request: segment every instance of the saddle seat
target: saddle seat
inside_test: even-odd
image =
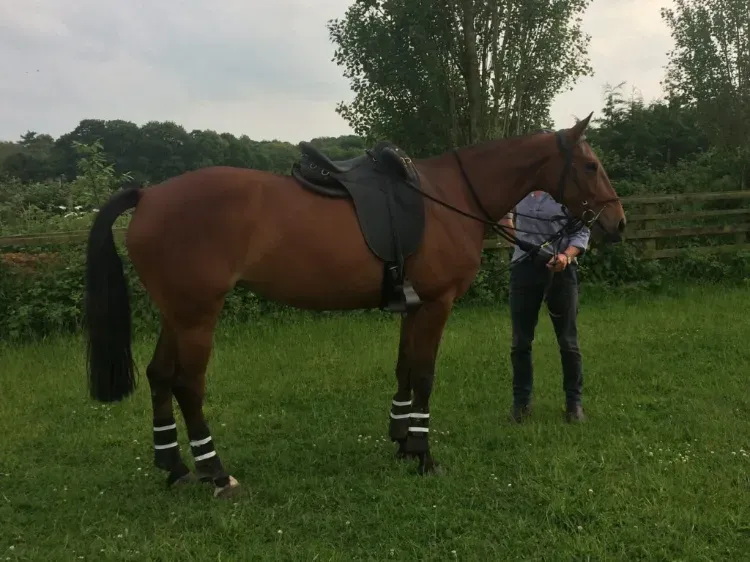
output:
[[[384,262],[381,309],[393,312],[404,312],[422,303],[404,272],[404,262],[420,245],[424,228],[424,201],[419,191],[421,184],[419,175],[410,158],[398,147],[385,140],[363,154],[347,160],[334,161],[310,143],[300,142],[301,158],[292,164],[292,175],[301,186],[319,195],[334,198],[347,198],[351,200],[364,238],[371,252]]]
[[[299,145],[302,154],[311,160],[318,168],[339,173],[345,173],[358,165],[364,160],[368,158],[367,153],[350,159],[337,161],[332,160],[326,155],[309,142],[303,141]]]
[[[299,145],[303,158],[293,166],[293,171],[295,166],[304,179],[318,187],[325,188],[336,187],[335,195],[343,197],[351,196],[348,190],[336,177],[348,173],[372,160],[379,161],[382,165],[383,171],[392,173],[406,182],[410,181],[419,186],[419,177],[408,156],[389,142],[381,142],[364,154],[347,160],[332,160],[326,155],[309,142],[302,141]],[[370,179],[376,183],[381,180],[374,174]],[[324,189],[321,194],[329,195],[329,189]],[[305,160],[309,161],[307,166],[302,165]],[[319,173],[313,172],[318,169]]]

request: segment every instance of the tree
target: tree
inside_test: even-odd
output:
[[[588,38],[580,29],[581,16],[591,0],[355,0],[342,19],[328,21],[329,35],[337,47],[333,60],[342,67],[356,96],[351,104],[339,103],[337,110],[359,134],[371,140],[388,138],[417,155],[436,153],[457,145],[470,144],[491,138],[523,133],[531,129],[549,125],[549,106],[557,93],[572,86],[580,76],[592,74],[587,57]]]
[[[21,151],[22,149],[19,143],[8,141],[0,141],[0,170],[4,169],[4,163],[7,158]]]
[[[103,152],[101,144],[98,140],[90,144],[73,141],[73,145],[78,157],[77,164],[78,174],[71,187],[71,194],[75,199],[77,203],[97,208],[116,190],[126,181],[130,181],[132,177],[129,173],[117,174],[114,165],[107,161],[107,155]]]
[[[593,121],[595,125],[586,134],[590,142],[604,153],[608,174],[612,180],[642,177],[652,171],[662,171],[674,166],[679,162],[694,160],[709,150],[710,143],[698,120],[697,113],[693,107],[680,105],[673,101],[658,100],[646,104],[636,90],[627,100],[621,92],[624,82],[614,87],[607,85],[602,117]]]
[[[675,0],[674,8],[662,9],[662,17],[668,25],[676,47],[671,51],[665,84],[672,98],[693,105],[698,110],[703,126],[716,145],[736,152],[743,166],[742,183],[746,185],[748,164],[750,157],[750,8],[747,0]]]

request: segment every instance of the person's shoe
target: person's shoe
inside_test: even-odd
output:
[[[522,423],[526,419],[531,416],[531,406],[527,404],[514,404],[511,409],[510,414],[510,420],[516,423]]]
[[[581,404],[570,404],[566,406],[565,421],[568,423],[583,422],[586,418],[582,408]]]

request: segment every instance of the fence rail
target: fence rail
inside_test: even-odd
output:
[[[696,253],[731,253],[748,249],[748,233],[750,229],[750,191],[733,191],[639,196],[628,198],[626,208],[631,228],[627,239],[640,248],[644,257],[656,259],[673,258],[686,249]]]
[[[750,249],[748,238],[750,231],[750,191],[727,191],[626,197],[622,199],[629,225],[625,242],[639,246],[643,257],[649,259],[659,259],[675,257],[685,250],[702,253],[723,253]],[[82,242],[88,238],[88,229],[64,232],[32,234],[0,237],[0,247],[27,247]],[[496,236],[489,236],[484,243],[484,249],[492,250],[510,247],[508,242]],[[123,239],[126,228],[113,228],[116,239]]]
[[[46,245],[81,242],[87,239],[89,232],[88,230],[78,230],[74,231],[56,232],[46,233],[17,235],[5,237],[0,237],[0,247]],[[115,237],[122,237],[126,229],[124,228],[112,228]]]

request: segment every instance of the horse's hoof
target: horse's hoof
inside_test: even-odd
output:
[[[428,473],[427,472],[428,475],[437,477],[442,476],[445,474],[445,468],[441,465],[437,464],[436,463]]]
[[[178,478],[171,484],[172,486],[181,485],[192,484],[198,481],[196,477],[192,472],[188,472],[188,473]]]
[[[429,468],[421,467],[417,468],[417,475],[424,477],[431,477],[429,476],[435,477],[442,476],[446,473],[442,466],[434,466]]]
[[[166,486],[169,488],[179,485],[189,484],[197,481],[196,476],[189,470],[178,470],[176,471],[172,471],[168,476],[166,480]]]
[[[406,439],[394,440],[399,445],[398,449],[395,454],[395,458],[399,461],[403,461],[408,460],[414,458],[414,454],[409,452],[406,448]]]
[[[440,476],[444,474],[444,468],[438,463],[431,459],[427,460],[421,459],[417,469],[417,474],[421,476]]]
[[[397,461],[407,461],[415,459],[417,455],[413,453],[407,452],[400,450],[395,453],[395,457]]]
[[[226,486],[220,487],[216,487],[214,491],[214,497],[224,499],[231,499],[236,497],[241,492],[241,488],[239,483],[233,476],[229,476],[229,482]]]

